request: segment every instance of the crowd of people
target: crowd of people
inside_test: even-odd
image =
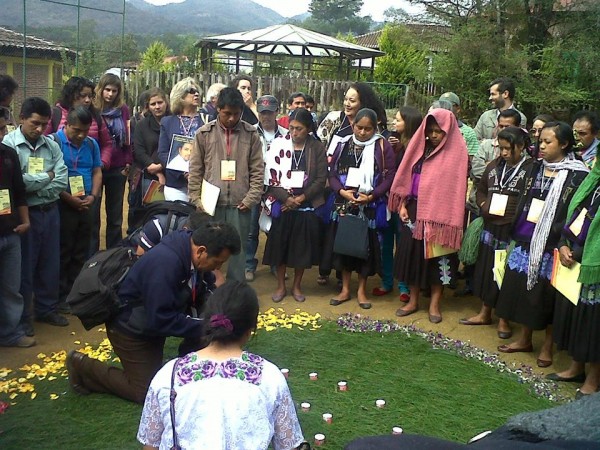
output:
[[[193,395],[174,407],[168,391],[186,390],[189,380],[182,375],[199,368],[198,358],[223,366],[232,357],[242,370],[256,370],[274,380],[265,396],[276,399],[280,410],[268,414],[297,420],[289,409],[289,392],[267,362],[240,350],[256,323],[255,296],[246,283],[254,281],[259,262],[268,266],[278,282],[271,301],[278,303],[290,294],[297,303],[307,301],[302,286],[305,269],[318,267],[318,285],[327,285],[334,272],[338,287],[328,303],[336,307],[355,297],[361,309],[372,309],[372,298],[392,293],[397,282],[401,303],[395,316],[407,317],[421,308],[420,295],[429,296],[429,322],[441,323],[443,288],[455,285],[460,268],[466,285],[454,295],[474,294],[482,300],[481,311],[459,321],[464,326],[492,325],[492,312],[498,317],[498,338],[511,339],[513,322],[522,325],[516,341],[497,347],[501,353],[532,352],[533,331],[546,332],[537,360],[538,367],[552,366],[554,344],[574,358],[568,369],[548,375],[553,380],[582,383],[578,397],[594,394],[600,387],[600,261],[599,242],[600,168],[595,164],[600,122],[594,111],[579,111],[569,124],[542,113],[530,122],[514,105],[515,85],[509,78],[498,78],[489,84],[490,110],[483,112],[473,129],[462,121],[459,95],[445,92],[424,115],[413,106],[400,107],[390,126],[385,107],[369,83],[351,83],[344,96],[343,109],[317,116],[312,96],[296,91],[286,99],[287,111],[281,115],[281,100],[269,94],[254,100],[253,79],[239,75],[228,85],[210,85],[202,107],[200,85],[190,77],[175,83],[169,95],[155,87],[140,97],[141,113],[131,116],[123,100],[123,84],[117,75],[104,74],[96,85],[82,77],[69,78],[55,107],[37,96],[23,100],[17,124],[8,107],[18,86],[9,76],[0,75],[0,283],[0,346],[35,346],[33,320],[66,327],[68,319],[60,313],[69,289],[87,257],[100,249],[100,202],[104,195],[107,247],[121,245],[126,182],[129,186],[128,232],[139,227],[151,185],[159,185],[167,201],[191,202],[198,210],[196,224],[167,237],[136,264],[118,292],[127,306],[106,328],[124,369],[110,368],[75,351],[67,360],[71,384],[80,393],[109,392],[146,405],[138,438],[149,447],[164,446],[164,408],[183,412],[197,403]],[[568,299],[550,283],[555,264],[580,270],[581,291],[575,301]],[[258,440],[275,431],[280,448],[294,448],[302,441],[297,425],[276,423],[265,430],[252,430]],[[180,348],[182,359],[161,369],[165,336],[181,336],[192,341]],[[247,296],[249,304],[231,304],[231,312],[210,303],[212,297]],[[154,261],[170,269],[149,278],[141,272]],[[382,284],[367,293],[367,277],[380,275]],[[267,234],[263,256],[257,254],[262,229]],[[189,300],[179,299],[180,288],[190,287]],[[217,271],[228,260],[226,283]],[[203,297],[202,310],[186,315],[187,309],[199,307],[198,296]],[[350,287],[354,271],[359,279],[356,293]],[[287,290],[288,269],[293,269],[291,292]],[[208,339],[200,351],[199,334]],[[207,396],[213,383],[206,381]]]

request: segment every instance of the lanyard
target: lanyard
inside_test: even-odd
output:
[[[295,170],[299,170],[298,169],[304,153],[305,147],[306,141],[302,149],[301,150],[299,158],[296,158],[296,152],[295,148],[292,154],[293,161],[295,168]]]
[[[496,184],[499,185],[499,186],[502,191],[518,173],[521,166],[525,159],[523,156],[520,161],[515,167],[511,169],[512,172],[509,171],[509,175],[510,175],[506,181],[503,179],[505,179],[507,164],[504,165],[501,177],[499,183],[497,177],[497,173],[496,176]]]
[[[546,181],[545,183],[545,168],[542,167],[541,188],[540,198],[547,189],[549,189],[550,185],[552,182],[554,177],[549,175],[547,183]],[[553,176],[556,171],[556,169],[552,169]]]
[[[344,113],[344,118],[341,123],[336,132],[335,135],[339,135],[340,133],[346,129],[351,127],[351,124],[348,119],[346,115]],[[344,127],[342,127],[346,121],[347,119],[349,124]]]
[[[231,131],[229,128],[225,128],[225,134],[226,148],[227,160],[230,160],[231,155],[232,151],[231,146]]]
[[[68,145],[69,143],[69,148],[71,159],[72,166],[74,171],[77,171],[78,167],[78,161],[81,154],[81,148],[77,149],[67,138]],[[75,148],[75,154],[77,155],[75,159],[73,156],[73,148]],[[85,140],[82,145],[82,147],[85,143]]]
[[[190,118],[189,126],[186,128],[184,121],[181,115],[179,115],[180,125],[184,135],[190,137],[191,135],[191,130],[194,124],[194,120],[198,117],[197,115]]]
[[[360,155],[361,156],[357,156],[357,147],[359,146],[354,145],[353,149],[354,151],[354,157],[357,169],[359,167],[362,160],[364,153],[364,151],[365,147],[361,147],[362,149]]]

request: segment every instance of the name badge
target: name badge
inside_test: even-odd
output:
[[[577,218],[573,221],[569,227],[569,229],[573,234],[577,238],[581,233],[588,210],[584,207]]]
[[[358,188],[360,186],[361,180],[361,174],[359,168],[349,168],[345,186],[348,187]]]
[[[532,223],[537,224],[538,221],[545,203],[545,201],[540,199],[534,198],[532,201],[526,220]]]
[[[10,193],[9,189],[0,189],[0,215],[6,215],[11,214],[11,208]]]
[[[489,214],[503,217],[505,216],[507,204],[509,199],[508,195],[493,193],[492,196],[489,209]]]
[[[29,157],[28,162],[28,174],[33,175],[39,174],[45,172],[44,167],[44,160],[43,158],[35,157]]]
[[[302,188],[304,183],[304,178],[305,172],[303,171],[292,171],[291,174],[290,183],[290,187],[293,188]]]
[[[79,175],[80,176],[69,176],[69,183],[71,195],[75,197],[80,197],[85,196],[85,189],[84,185],[83,176]]]
[[[236,162],[231,160],[221,160],[221,181],[235,181],[236,177]]]

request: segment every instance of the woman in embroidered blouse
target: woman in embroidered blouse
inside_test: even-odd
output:
[[[351,299],[350,280],[353,271],[358,272],[359,282],[357,297],[359,305],[362,309],[370,309],[371,305],[366,294],[366,286],[367,278],[381,272],[381,254],[379,235],[388,224],[386,211],[387,197],[395,172],[395,155],[391,145],[377,131],[377,115],[375,111],[365,108],[357,112],[353,125],[354,133],[341,141],[332,156],[330,164],[329,184],[336,197],[336,206],[332,216],[333,221],[330,227],[325,251],[332,252],[335,269],[342,271],[342,288],[339,294],[330,300],[330,305],[337,306]],[[361,259],[351,256],[333,253],[333,249],[338,226],[339,215],[363,213],[369,223],[368,236],[368,259]]]
[[[166,200],[188,200],[187,184],[188,172],[166,168],[171,160],[178,156],[176,144],[172,151],[173,137],[177,135],[182,139],[189,138],[191,142],[198,129],[204,124],[198,112],[200,101],[201,90],[193,78],[188,77],[180,81],[173,86],[170,96],[170,100],[172,115],[164,117],[161,122],[158,150],[158,156],[165,171],[166,182],[164,192]]]
[[[600,238],[599,234],[600,218],[598,211],[600,204],[600,165],[596,164],[578,189],[570,203],[567,215],[567,221],[558,245],[561,265],[572,268],[576,262],[580,264],[578,281],[582,283],[577,306],[558,291],[553,324],[553,338],[559,350],[565,349],[573,359],[567,370],[547,375],[547,378],[556,381],[584,383],[576,394],[576,398],[592,394],[600,389]],[[585,363],[589,363],[587,377],[585,373]]]
[[[128,107],[124,102],[123,83],[119,77],[110,73],[105,73],[99,80],[96,90],[94,105],[100,112],[112,140],[112,151],[108,162],[103,158],[102,180],[105,194],[106,230],[106,248],[110,248],[119,244],[122,239],[123,205],[126,181],[133,158],[130,142],[130,115]],[[94,228],[92,243],[92,250],[98,250],[98,244],[100,217],[100,198],[96,203]]]
[[[538,367],[549,367],[552,363],[552,335],[551,326],[554,310],[556,292],[550,283],[553,261],[553,250],[557,245],[565,220],[570,199],[589,171],[585,165],[574,157],[573,148],[575,141],[571,127],[563,122],[548,122],[542,129],[540,143],[540,155],[542,159],[535,162],[516,212],[511,237],[514,242],[510,245],[506,269],[496,306],[496,314],[503,319],[517,322],[522,325],[520,337],[514,342],[498,347],[498,351],[506,353],[525,352],[533,352],[532,337],[534,330],[546,330],[546,336],[537,360]]]
[[[289,127],[289,135],[274,140],[267,155],[266,170],[269,186],[266,195],[276,199],[281,206],[281,216],[273,217],[266,244],[263,263],[277,266],[278,288],[271,298],[275,302],[280,302],[287,294],[285,283],[286,267],[293,267],[295,271],[292,293],[293,298],[300,303],[306,299],[301,290],[301,282],[304,271],[319,263],[321,251],[319,244],[319,219],[313,210],[324,203],[323,194],[327,177],[327,162],[323,144],[309,135],[313,125],[312,114],[304,108],[298,108],[291,113]],[[270,211],[274,211],[273,204]]]
[[[390,210],[399,212],[403,227],[395,258],[395,272],[398,280],[407,283],[410,289],[410,301],[395,312],[398,317],[405,317],[418,311],[418,303],[421,289],[431,287],[431,301],[429,307],[429,321],[436,324],[442,321],[440,306],[444,286],[450,284],[459,262],[454,253],[460,248],[463,229],[467,179],[468,155],[465,141],[460,132],[456,118],[452,112],[444,109],[434,109],[426,117],[408,145],[392,186],[389,205]],[[425,248],[432,248],[433,243],[440,251],[431,253],[429,258],[425,258]]]
[[[206,324],[204,331],[206,347],[169,362],[158,372],[151,383],[146,398],[137,437],[146,450],[162,448],[203,449],[266,449],[272,444],[274,450],[290,450],[299,447],[304,441],[290,392],[284,377],[275,365],[259,356],[242,350],[256,328],[259,306],[256,292],[244,282],[228,281],[209,297],[203,316]],[[175,394],[174,399],[169,399],[173,390]]]
[[[529,135],[520,128],[512,126],[502,130],[498,135],[500,156],[487,166],[477,187],[477,205],[479,206],[484,225],[480,238],[479,250],[472,280],[473,293],[483,301],[480,312],[473,317],[460,319],[459,323],[466,325],[488,325],[492,323],[492,309],[496,306],[499,290],[493,274],[495,250],[506,250],[510,241],[510,233],[518,202],[525,187],[525,183],[533,162],[526,152],[529,146]],[[498,335],[503,338],[509,338],[512,334],[508,323],[501,318],[498,327]]]

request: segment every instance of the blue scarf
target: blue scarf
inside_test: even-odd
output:
[[[104,117],[105,121],[112,139],[117,147],[122,147],[125,143],[126,139],[126,135],[125,124],[122,118],[122,110],[119,106],[119,108],[113,108],[102,112],[102,116]]]

